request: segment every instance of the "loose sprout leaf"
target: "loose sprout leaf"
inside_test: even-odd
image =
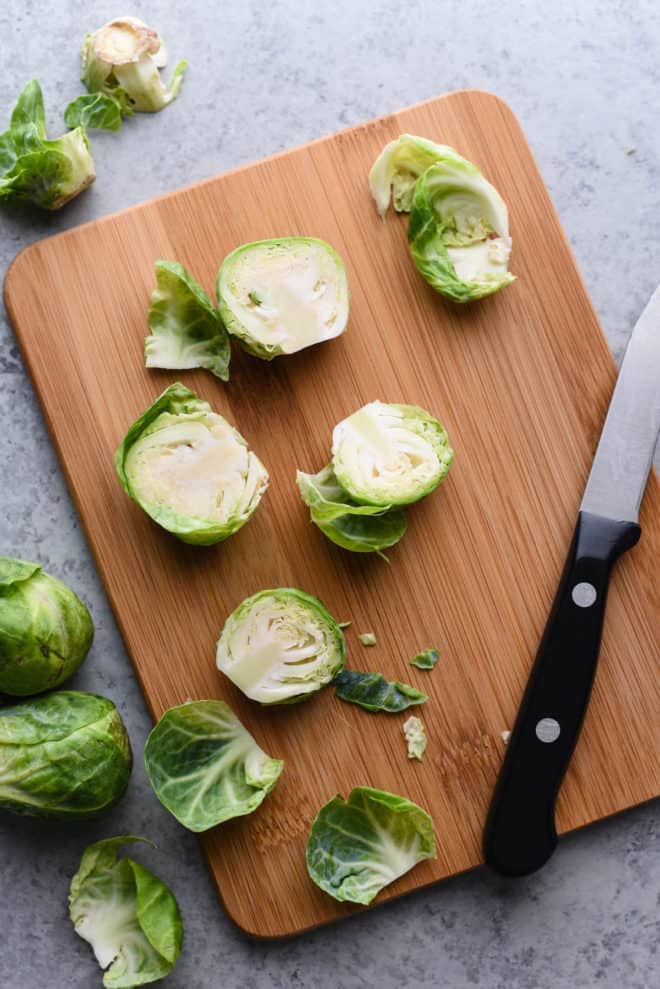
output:
[[[303,501],[310,509],[311,520],[330,541],[349,551],[363,553],[374,552],[386,560],[383,550],[395,545],[404,535],[407,525],[405,515],[401,509],[359,504],[341,488],[333,472],[332,465],[328,465],[315,475],[297,471],[296,480]]]
[[[365,646],[369,647],[376,646],[377,642],[375,634],[372,632],[367,632],[361,633],[358,637],[361,643]]]
[[[417,716],[410,716],[403,724],[402,729],[406,740],[409,759],[415,759],[421,762],[427,745],[427,739],[422,721]]]
[[[174,100],[179,93],[187,63],[183,60],[176,65],[168,84],[164,85],[159,71],[166,63],[165,49],[159,34],[135,17],[122,17],[103,26],[85,37],[81,52],[82,79],[90,93],[100,92],[116,99],[125,115],[130,115],[134,112],[157,112]]]
[[[204,367],[225,382],[229,377],[230,343],[218,312],[203,289],[178,262],[159,260],[155,262],[157,286],[152,294],[148,320],[152,333],[145,340],[145,362],[147,367],[182,370]]]
[[[455,153],[451,148],[414,135],[403,134],[387,144],[374,163],[369,175],[369,185],[380,215],[384,216],[392,200],[396,212],[410,212],[415,185],[420,175],[429,167],[449,155],[454,157]]]
[[[343,630],[351,626],[352,625],[352,621],[348,620],[350,621],[338,622],[338,627]]]
[[[245,350],[259,358],[270,360],[280,355],[292,354],[310,346],[338,337],[346,328],[349,310],[349,296],[346,272],[342,259],[330,245],[319,239],[307,237],[289,237],[244,244],[230,253],[221,266],[217,281],[218,304],[223,321],[229,333],[238,339]]]
[[[115,465],[122,487],[154,521],[186,543],[210,545],[224,540],[240,529],[254,513],[268,484],[268,475],[263,465],[236,429],[182,384],[176,383],[167,388],[129,429],[115,456]]]
[[[438,649],[434,648],[429,648],[414,656],[410,661],[410,665],[414,666],[420,669],[427,670],[433,669],[438,661],[440,654]]]
[[[266,755],[229,707],[221,700],[190,701],[166,712],[149,735],[145,750],[145,762],[148,778],[158,799],[185,827],[194,832],[202,832],[228,819],[248,814],[255,810],[274,787],[285,764]]]
[[[397,713],[415,705],[425,703],[429,698],[412,686],[396,681],[392,682],[385,679],[379,672],[363,672],[345,669],[335,676],[333,684],[340,699],[360,706],[369,711],[378,712]]]
[[[9,129],[0,136],[0,199],[28,201],[42,208],[53,210],[59,208],[87,188],[95,179],[94,163],[89,150],[89,144],[84,127],[77,127],[55,140],[48,140],[46,131],[43,98],[39,83],[33,79],[24,88],[13,111]]]
[[[345,643],[343,633],[320,600],[302,591],[290,588],[279,588],[260,592],[244,600],[226,621],[218,643],[216,658],[218,668],[248,697],[263,704],[291,703],[305,699],[332,681],[345,664]]]
[[[433,821],[424,810],[404,797],[367,787],[357,787],[352,790],[346,802],[338,795],[321,808],[312,826],[306,852],[307,869],[312,880],[323,890],[337,900],[368,905],[383,888],[407,872],[422,860],[436,857]]]
[[[511,247],[507,208],[500,195],[471,162],[453,152],[424,172],[415,184],[408,230],[408,242],[412,258],[419,272],[436,291],[456,302],[462,303],[492,295],[516,279],[507,269]]]
[[[78,97],[67,106],[64,113],[64,118],[66,126],[71,129],[81,126],[88,129],[100,129],[114,131],[121,129],[122,113],[121,103],[114,97],[100,92]]]
[[[416,406],[383,403],[374,400],[337,424],[333,432],[332,466],[338,484],[358,503],[386,508],[411,504],[428,495],[446,478],[454,457],[445,428],[426,411]]]
[[[129,739],[120,715],[110,700],[89,693],[62,690],[11,706],[0,708],[0,808],[21,814],[60,819],[84,819],[97,816],[114,805],[124,793],[131,773],[132,761]]]
[[[79,597],[64,583],[42,571],[39,565],[0,556],[0,693],[16,696],[27,696],[57,687],[77,670],[87,655],[92,643],[94,629],[89,611]]]
[[[183,927],[176,899],[166,885],[142,865],[128,858],[117,859],[118,850],[125,844],[146,841],[133,835],[100,840],[87,848],[71,884],[69,898],[70,917],[78,934],[91,945],[100,966],[105,970],[103,985],[108,989],[129,989],[162,979],[170,972],[180,953],[183,941]]]

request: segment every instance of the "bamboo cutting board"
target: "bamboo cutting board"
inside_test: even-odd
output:
[[[320,892],[306,876],[304,852],[308,830],[320,804],[360,783],[407,795],[430,811],[438,834],[438,859],[422,864],[383,893],[381,901],[480,864],[480,833],[504,748],[500,732],[510,728],[559,576],[615,376],[615,367],[524,135],[508,107],[492,95],[471,91],[452,94],[39,242],[18,256],[5,281],[5,300],[71,489],[152,715],[189,698],[224,697],[269,753],[287,762],[279,786],[254,815],[218,827],[201,838],[214,879],[229,914],[245,930],[264,937],[292,933],[353,912]],[[332,243],[346,260],[352,295],[351,319],[345,337],[269,365],[236,352],[227,386],[206,373],[153,373],[143,367],[143,340],[155,258],[178,259],[212,292],[220,261],[232,248],[246,241],[295,233],[318,236]],[[642,512],[643,540],[618,566],[611,590],[600,666],[587,721],[559,801],[558,827],[563,833],[650,798],[659,792],[657,660],[659,651],[660,486],[651,476]],[[120,490],[112,455],[129,424],[178,376],[236,425],[270,470],[271,487],[252,521],[230,541],[210,549],[187,547],[155,526]],[[226,615],[245,597],[261,588],[294,585],[320,596],[338,620],[353,620],[347,635],[351,665],[410,682],[431,696],[421,711],[430,741],[423,764],[408,763],[401,727],[404,716],[373,715],[338,701],[330,689],[303,705],[267,710],[252,705],[214,669],[214,645]],[[422,281],[407,254],[405,217],[378,218],[366,184],[368,169],[385,142],[406,130],[449,144],[480,166],[510,204],[515,284],[491,299],[460,308],[448,305]],[[332,426],[374,398],[425,406],[446,425],[457,456],[447,483],[409,512],[409,531],[387,563],[336,549],[310,524],[294,483],[295,469],[317,470],[328,460]],[[409,667],[408,658],[431,644],[442,649],[442,660],[431,674]],[[378,647],[365,650],[355,633],[374,630]]]

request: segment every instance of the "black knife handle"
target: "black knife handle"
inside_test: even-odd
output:
[[[639,541],[641,530],[637,523],[611,520],[585,512],[580,512],[567,561],[509,741],[490,807],[484,833],[483,847],[487,864],[505,876],[522,876],[534,871],[546,862],[556,848],[555,801],[580,732],[597,666],[610,573],[616,560]]]

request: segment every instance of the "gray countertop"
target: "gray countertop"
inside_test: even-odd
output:
[[[162,114],[126,122],[121,133],[93,135],[98,182],[70,206],[54,216],[8,210],[0,213],[0,271],[29,242],[235,166],[452,89],[475,86],[495,91],[511,103],[535,152],[616,357],[620,359],[630,329],[660,277],[660,62],[660,14],[655,0],[558,2],[470,0],[452,4],[413,0],[288,0],[179,3],[156,0],[133,10],[162,31],[173,59],[186,56],[191,64],[179,99]],[[66,889],[85,845],[98,838],[123,832],[150,836],[160,847],[141,858],[169,883],[180,901],[186,927],[186,948],[166,985],[181,989],[296,987],[430,987],[502,989],[583,989],[594,986],[648,989],[660,979],[657,929],[660,876],[657,802],[567,837],[543,872],[511,884],[479,870],[331,928],[283,942],[254,942],[244,937],[223,914],[194,838],[177,825],[152,797],[139,757],[127,795],[116,809],[98,822],[65,826],[4,816],[0,820],[0,986],[82,989],[102,983],[89,947],[75,936],[67,918]],[[90,604],[98,631],[92,654],[72,685],[113,697],[127,722],[135,752],[140,753],[151,724],[77,519],[5,314],[0,315],[0,457],[4,478],[0,495],[0,553],[36,560],[74,586]],[[84,32],[125,11],[100,2],[25,0],[4,5],[0,17],[0,104],[4,121],[24,81],[39,77],[54,134],[66,103],[79,93],[77,49]]]

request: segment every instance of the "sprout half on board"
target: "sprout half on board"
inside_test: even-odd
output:
[[[158,524],[188,544],[209,545],[222,541],[238,531],[254,513],[268,484],[268,475],[263,465],[237,430],[186,387],[178,383],[167,388],[130,428],[116,454],[115,464],[122,487]]]
[[[40,565],[10,558],[0,557],[0,693],[18,696],[26,696],[57,687],[78,669],[91,647],[94,631],[91,617],[84,603],[66,584],[44,572]]]
[[[333,431],[332,462],[338,483],[357,501],[364,504],[386,507],[407,505],[420,500],[436,488],[446,477],[453,459],[446,430],[428,413],[419,407],[373,401],[339,423]]]
[[[27,201],[44,209],[57,210],[87,188],[95,179],[95,172],[85,128],[78,126],[56,140],[47,140],[44,104],[41,88],[36,80],[32,80],[23,89],[12,113],[9,129],[0,135],[0,200]]]
[[[166,711],[149,735],[145,749],[145,765],[149,781],[158,799],[180,823],[193,832],[202,832],[226,820],[253,812],[275,786],[285,764],[267,755],[225,702],[215,700],[189,701]]]
[[[296,702],[305,699],[329,683],[345,664],[345,642],[343,633],[320,600],[302,591],[290,587],[261,591],[242,602],[226,621],[217,645],[216,666],[249,698],[265,705]]]
[[[336,796],[321,808],[312,826],[306,850],[307,869],[312,880],[335,900],[369,904],[384,887],[406,873],[422,860],[436,857],[434,825],[428,813],[408,799],[388,792],[366,787],[355,787],[345,802],[340,796]]]
[[[292,354],[305,348],[337,337],[345,331],[349,310],[349,294],[346,272],[342,259],[330,245],[319,239],[308,237],[288,237],[245,244],[228,255],[220,269],[217,281],[217,293],[220,312],[228,332],[239,340],[245,351],[268,361],[280,355]]]
[[[516,279],[507,269],[511,249],[507,207],[498,192],[484,177],[475,165],[454,152],[426,170],[415,184],[408,230],[408,242],[412,258],[418,270],[430,285],[441,294],[459,303],[475,300],[495,293]]]
[[[145,867],[129,858],[118,858],[118,851],[123,845],[136,842],[152,843],[135,836],[124,835],[117,837],[104,839],[89,846],[83,854],[78,871],[72,879],[69,895],[69,911],[76,933],[91,945],[99,965],[105,970],[103,984],[106,989],[130,989],[162,979],[171,971],[181,951],[183,943],[183,927],[177,902],[168,887]]]
[[[179,92],[187,62],[182,61],[177,64],[167,86],[163,85],[159,69],[166,65],[167,57],[165,47],[158,33],[137,18],[127,16],[109,22],[85,38],[81,53],[82,80],[90,93],[102,92],[116,99],[125,115],[130,115],[134,112],[157,112],[175,99]]]

